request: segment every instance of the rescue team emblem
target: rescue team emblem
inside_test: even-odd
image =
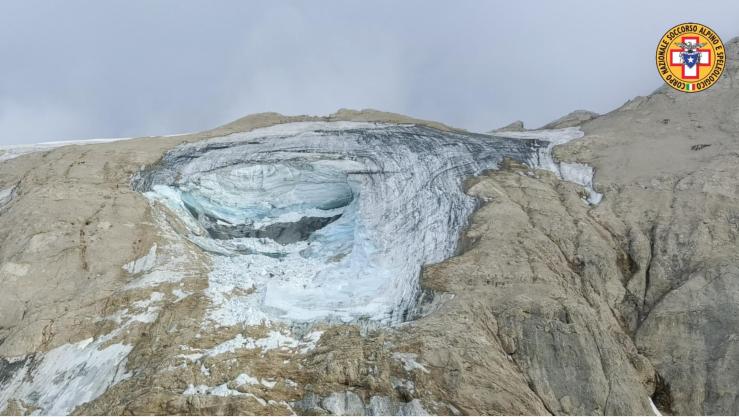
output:
[[[677,90],[690,93],[697,92],[707,89],[717,82],[724,70],[725,64],[725,51],[723,43],[717,34],[707,26],[695,23],[684,23],[673,27],[666,32],[658,44],[656,54],[656,63],[660,75],[668,85]]]

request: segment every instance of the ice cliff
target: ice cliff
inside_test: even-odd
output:
[[[463,192],[463,180],[487,169],[494,169],[505,157],[535,165],[546,143],[538,140],[500,138],[461,132],[445,132],[421,126],[349,122],[305,122],[280,125],[181,146],[167,153],[161,162],[138,175],[133,186],[154,201],[162,202],[187,228],[187,237],[211,256],[213,266],[208,292],[214,302],[210,318],[219,325],[256,324],[271,320],[294,322],[367,320],[388,324],[400,323],[413,316],[419,294],[418,276],[423,265],[439,262],[455,254],[458,238],[477,202]]]
[[[583,136],[577,128],[509,133],[507,137],[441,130],[418,124],[320,121],[286,123],[179,145],[168,150],[158,162],[142,167],[132,178],[133,189],[147,196],[158,231],[167,238],[144,248],[143,256],[117,266],[132,278],[121,291],[148,296],[95,322],[113,322],[117,326],[83,342],[63,344],[43,354],[13,357],[0,364],[0,408],[27,406],[46,413],[68,414],[81,404],[96,399],[108,389],[133,375],[125,370],[131,346],[122,339],[133,328],[155,322],[169,291],[178,302],[192,293],[177,287],[166,291],[162,285],[179,285],[190,272],[182,271],[186,248],[181,244],[189,240],[207,260],[206,315],[196,323],[205,334],[215,327],[235,325],[245,331],[222,343],[231,350],[212,349],[215,355],[236,349],[260,348],[263,353],[273,345],[304,352],[316,345],[322,331],[293,334],[282,325],[357,322],[380,326],[397,325],[431,310],[429,292],[423,292],[419,283],[421,268],[451,258],[457,251],[458,241],[480,201],[464,192],[464,180],[497,167],[507,158],[556,173],[561,179],[576,171],[575,181],[592,190],[592,169],[570,170],[552,159],[552,146]],[[409,353],[393,355],[406,371],[430,372]],[[189,353],[179,359],[202,364],[210,351],[181,345]],[[268,337],[249,337],[247,327],[261,324],[274,325]],[[0,207],[12,205],[16,186],[0,190]],[[185,392],[228,393],[233,391],[192,384]],[[400,408],[418,404],[411,402],[386,405]],[[331,409],[332,395],[320,402]],[[95,385],[83,395],[74,391]]]

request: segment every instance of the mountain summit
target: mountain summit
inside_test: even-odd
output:
[[[729,42],[726,75],[708,91],[689,95],[663,87],[602,116],[580,110],[537,130],[524,130],[522,124],[483,135],[391,113],[343,110],[327,117],[256,114],[203,133],[90,144],[54,145],[7,153],[0,162],[0,396],[0,410],[7,414],[348,414],[352,415],[495,414],[739,414],[739,361],[735,339],[739,329],[739,92],[739,38]]]

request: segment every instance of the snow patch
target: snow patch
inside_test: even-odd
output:
[[[181,290],[177,288],[176,288],[171,291],[171,292],[176,298],[175,302],[181,301],[183,299],[191,295],[192,295],[192,293]]]
[[[164,294],[160,292],[155,291],[149,294],[149,298],[133,302],[132,306],[136,308],[143,308],[147,307],[153,303],[158,302],[163,300]]]
[[[260,383],[258,379],[254,377],[248,375],[244,373],[240,373],[234,381],[237,385],[237,386],[246,385],[257,385]]]
[[[132,349],[130,345],[118,343],[108,344],[112,339],[120,334],[128,327],[136,323],[152,323],[158,316],[159,307],[151,305],[163,301],[165,295],[160,292],[152,292],[147,299],[134,301],[130,307],[100,320],[111,320],[120,325],[117,329],[94,340],[90,339],[74,344],[63,345],[50,351],[19,359],[25,362],[19,367],[13,367],[8,377],[0,385],[0,409],[4,409],[10,400],[18,400],[38,408],[37,412],[42,414],[63,415],[71,413],[78,405],[94,400],[112,386],[129,376],[125,373],[126,359]],[[157,247],[155,244],[144,257],[126,264],[123,268],[131,274],[144,274],[137,281],[141,287],[185,276],[181,271],[184,258],[182,247],[168,248],[163,257],[157,257]],[[2,155],[1,160],[27,153],[72,143],[68,142],[27,147],[17,147]],[[7,195],[12,198],[14,190],[0,193],[0,200]],[[170,237],[177,236],[168,228]],[[158,264],[158,270],[151,271]]]
[[[261,385],[271,390],[277,383],[275,380],[262,378],[261,380],[243,373],[238,375],[234,382],[237,386],[248,385]]]
[[[256,339],[238,334],[233,338],[223,342],[209,349],[205,349],[195,353],[177,355],[180,357],[192,361],[196,361],[204,357],[212,357],[227,353],[233,353],[241,349],[260,349],[263,353],[273,350],[294,351],[292,352],[303,354],[307,353],[314,349],[323,332],[319,331],[310,332],[299,340],[294,338],[279,331],[271,330],[266,337]],[[186,346],[181,346],[181,349],[191,349]]]
[[[662,415],[654,403],[652,399],[653,398],[648,398],[652,411],[653,412],[655,416],[662,416]]]
[[[226,383],[213,387],[201,384],[197,385],[189,384],[187,389],[182,394],[187,396],[200,395],[210,395],[222,397],[235,396],[246,396],[255,399],[260,405],[265,406],[267,405],[267,401],[250,393],[245,393],[229,388],[227,383]]]
[[[128,377],[125,371],[126,357],[132,349],[132,345],[112,344],[102,347],[103,341],[90,338],[77,343],[63,345],[47,352],[26,357],[21,368],[16,370],[12,376],[0,385],[0,410],[4,409],[10,400],[18,400],[38,408],[37,413],[47,415],[68,415],[79,405],[93,400],[103,394],[106,390]]]
[[[186,278],[198,274],[189,267],[192,258],[192,254],[186,245],[181,241],[179,236],[168,222],[165,215],[159,207],[152,210],[153,216],[165,244],[160,245],[154,244],[145,256],[127,264],[123,268],[136,277],[123,288],[127,290],[154,287],[162,284],[179,282]]]
[[[11,201],[15,196],[15,186],[12,187],[4,189],[0,189],[0,209],[1,209]]]
[[[417,354],[413,353],[401,352],[394,352],[392,357],[396,360],[400,361],[403,365],[404,369],[409,372],[418,369],[425,373],[429,373],[429,370],[417,361]]]
[[[157,246],[155,243],[150,249],[146,255],[123,266],[124,270],[131,274],[136,274],[147,271],[154,267],[156,260],[156,254]]]

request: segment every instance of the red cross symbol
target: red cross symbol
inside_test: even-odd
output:
[[[684,64],[679,54],[684,51],[681,49],[670,49],[670,66],[678,66],[682,67],[682,79],[694,79],[696,80],[700,78],[700,67],[710,67],[712,64],[711,60],[712,58],[710,49],[697,49],[696,51],[700,53],[700,59],[699,63],[691,68]],[[699,36],[685,36],[681,38],[683,43],[688,44],[690,43],[695,44],[699,43]]]

